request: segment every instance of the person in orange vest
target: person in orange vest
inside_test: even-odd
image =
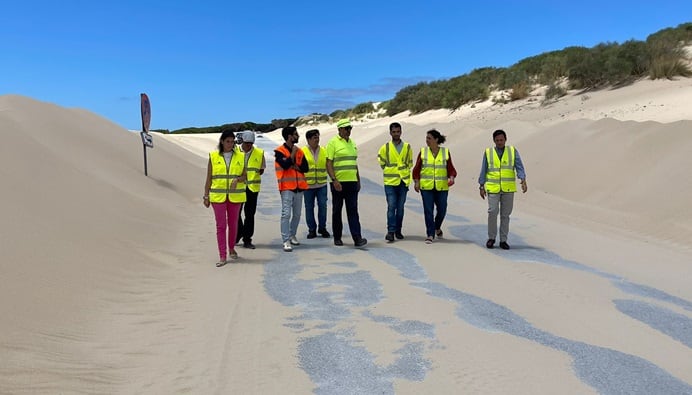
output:
[[[309,166],[302,150],[298,148],[299,134],[296,128],[292,126],[282,128],[282,136],[285,142],[275,150],[275,169],[282,205],[280,226],[284,252],[289,252],[293,250],[293,246],[300,244],[296,236],[297,230],[300,220],[303,197],[303,191],[308,189],[305,173],[309,171]]]
[[[204,207],[213,207],[216,223],[218,251],[220,259],[215,266],[220,267],[227,263],[227,258],[229,254],[231,259],[239,259],[235,247],[238,215],[242,204],[246,199],[245,186],[246,176],[244,154],[240,151],[235,149],[235,133],[231,130],[224,130],[221,134],[218,145],[218,149],[209,153],[209,157],[203,199]]]

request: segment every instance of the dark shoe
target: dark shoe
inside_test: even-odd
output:
[[[510,247],[507,242],[500,242],[500,244],[499,245],[501,249],[505,250],[509,250],[510,248]]]
[[[394,240],[394,233],[392,232],[388,232],[385,237],[385,239],[389,242],[393,242]]]
[[[399,231],[400,232],[395,232],[395,237],[400,240],[404,239],[404,235]]]
[[[331,236],[329,232],[325,229],[321,229],[317,232],[324,238],[330,238]]]
[[[335,239],[334,241],[334,245],[339,246],[343,246],[343,241],[340,239]]]
[[[438,238],[443,238],[443,231],[441,229],[437,229],[435,232],[435,236]]]
[[[244,248],[250,249],[254,249],[256,248],[255,245],[250,242],[244,242],[243,245]]]
[[[306,238],[308,239],[312,239],[316,238],[317,234],[315,231],[309,231]]]
[[[486,247],[489,249],[490,249],[494,248],[495,240],[496,239],[488,239],[486,243]]]
[[[366,245],[367,243],[367,239],[363,238],[361,238],[353,244],[357,247],[361,247]]]

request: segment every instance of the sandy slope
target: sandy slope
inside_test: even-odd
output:
[[[686,209],[692,181],[684,172],[689,168],[692,80],[642,82],[623,89],[568,96],[546,107],[535,100],[495,107],[485,102],[450,112],[440,111],[356,123],[352,137],[359,143],[361,171],[366,179],[359,207],[368,249],[334,248],[329,240],[307,240],[291,254],[280,252],[278,222],[280,206],[269,152],[268,171],[263,180],[254,251],[240,249],[241,262],[218,269],[212,265],[216,256],[212,214],[200,202],[207,152],[215,146],[217,136],[155,136],[155,149],[149,151],[149,177],[143,177],[140,138],[93,114],[16,96],[0,96],[0,172],[3,185],[0,234],[0,316],[0,393],[463,393],[692,393],[692,339],[688,331],[692,316],[692,270],[690,266],[690,210]],[[383,242],[385,204],[375,155],[393,119],[404,124],[404,137],[420,148],[426,130],[434,126],[448,136],[448,145],[461,175],[451,195],[444,240],[425,246],[420,197],[410,192],[405,223],[406,240],[390,244]],[[526,162],[530,192],[516,198],[509,252],[485,249],[485,202],[478,198],[476,180],[482,152],[495,128],[504,128]],[[279,141],[276,131],[256,143],[270,151]],[[324,142],[336,132],[334,125],[320,125]]]

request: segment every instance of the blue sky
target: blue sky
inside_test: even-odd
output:
[[[19,94],[64,106],[86,108],[128,129],[140,129],[139,93],[148,93],[152,108],[151,129],[172,129],[211,126],[246,121],[265,123],[277,118],[289,118],[316,112],[328,113],[364,102],[391,99],[400,88],[417,82],[451,78],[484,66],[507,67],[526,57],[574,45],[590,47],[602,42],[623,42],[630,39],[643,40],[651,33],[692,20],[692,1],[531,1],[483,1],[441,0],[384,2],[355,0],[346,2],[272,1],[161,1],[157,0],[43,1],[5,1],[0,11],[0,94]]]

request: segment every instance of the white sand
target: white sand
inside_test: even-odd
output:
[[[279,210],[271,151],[281,139],[278,131],[257,139],[257,145],[267,148],[268,169],[263,179],[253,251],[239,248],[240,262],[215,269],[216,246],[212,213],[201,204],[207,152],[215,148],[218,136],[155,136],[155,149],[148,150],[149,176],[144,178],[140,137],[86,111],[63,108],[17,96],[0,96],[0,176],[3,186],[0,235],[2,285],[0,291],[0,393],[25,394],[90,393],[216,393],[269,394],[337,393],[624,393],[692,393],[692,211],[687,207],[692,193],[692,133],[692,79],[645,81],[620,89],[569,95],[546,107],[535,98],[501,106],[483,102],[454,111],[436,111],[354,123],[353,138],[359,145],[361,173],[369,180],[360,196],[360,214],[368,249],[353,249],[346,226],[344,247],[334,247],[329,239],[306,240],[290,254],[280,251]],[[425,130],[435,127],[444,134],[460,177],[450,193],[444,240],[425,246],[420,196],[410,190],[402,241],[385,244],[385,201],[375,156],[393,120],[403,123],[404,136],[417,151],[424,143]],[[483,150],[500,127],[523,155],[530,193],[517,195],[510,233],[511,251],[485,249],[485,203],[478,195],[476,182]],[[318,125],[324,143],[337,132],[333,125]]]

